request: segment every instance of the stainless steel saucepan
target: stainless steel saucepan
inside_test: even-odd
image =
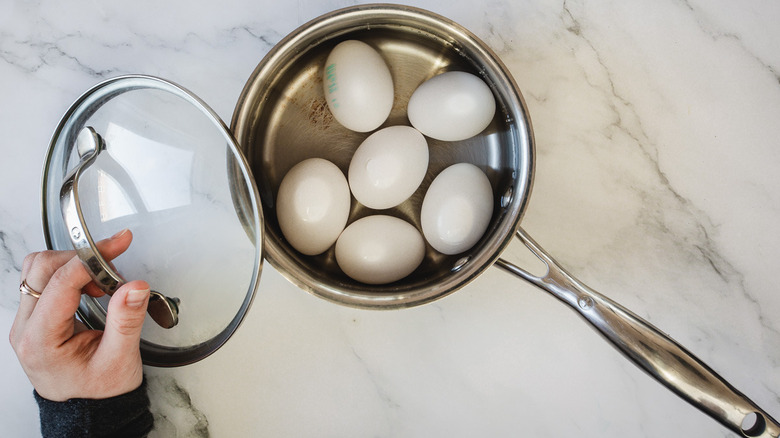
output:
[[[509,72],[494,53],[472,33],[446,18],[415,8],[391,5],[365,5],[332,12],[305,24],[274,47],[253,72],[237,104],[231,126],[258,184],[265,223],[265,247],[267,260],[297,286],[329,301],[359,308],[384,309],[403,308],[427,303],[460,289],[494,264],[550,293],[574,309],[624,355],[665,386],[737,434],[750,437],[779,437],[780,424],[679,344],[639,317],[568,275],[519,225],[531,193],[535,158],[533,134],[529,115],[521,93]],[[419,84],[438,73],[451,70],[471,71],[489,83],[498,104],[495,119],[481,135],[461,142],[442,142],[430,139],[430,164],[426,178],[412,198],[386,213],[400,217],[420,228],[420,209],[424,193],[437,173],[455,162],[471,162],[486,171],[494,190],[495,208],[486,234],[473,249],[455,256],[440,255],[429,248],[423,263],[411,276],[389,285],[366,285],[348,278],[338,267],[332,250],[320,256],[303,256],[285,241],[276,218],[275,197],[282,178],[292,166],[306,158],[319,157],[332,161],[346,172],[353,151],[368,134],[351,132],[335,121],[328,111],[322,90],[322,69],[329,51],[339,42],[349,39],[361,40],[379,50],[392,72],[396,92],[393,110],[384,126],[409,125],[405,110],[410,95]],[[547,265],[546,275],[537,276],[498,256],[515,237]],[[373,212],[353,201],[350,222]]]

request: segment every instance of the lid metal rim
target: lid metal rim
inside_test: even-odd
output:
[[[162,346],[143,340],[141,344],[141,353],[144,364],[161,367],[174,367],[194,363],[212,354],[222,346],[240,326],[254,301],[259,285],[263,260],[265,256],[263,243],[264,229],[264,221],[258,189],[250,168],[231,131],[220,117],[201,99],[185,88],[173,82],[155,76],[135,74],[113,77],[96,84],[77,98],[60,119],[52,135],[43,165],[40,203],[44,239],[47,249],[53,249],[53,239],[49,228],[51,212],[47,209],[48,198],[47,188],[56,144],[66,124],[83,103],[100,90],[120,82],[141,82],[161,85],[169,91],[173,90],[177,94],[189,101],[214,121],[216,125],[230,141],[229,145],[238,164],[248,177],[248,183],[256,218],[254,225],[258,230],[256,261],[249,290],[238,312],[225,329],[208,341],[184,348]],[[86,299],[82,297],[82,303],[77,310],[77,315],[81,321],[91,329],[103,329],[100,322],[92,321],[89,314],[81,305],[92,306],[105,316],[105,310],[89,297],[90,303],[86,303]]]

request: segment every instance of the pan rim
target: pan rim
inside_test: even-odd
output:
[[[309,276],[290,260],[269,231],[265,233],[265,257],[271,265],[293,284],[309,293],[332,302],[357,308],[380,309],[406,308],[424,304],[446,296],[467,285],[494,263],[512,240],[527,207],[532,189],[535,170],[535,145],[530,117],[523,96],[507,68],[495,53],[475,35],[455,22],[427,10],[403,5],[371,4],[342,8],[320,16],[300,26],[277,43],[260,62],[249,77],[235,107],[231,123],[231,130],[245,154],[254,146],[249,143],[254,121],[251,114],[257,114],[260,84],[269,79],[275,71],[283,68],[290,55],[357,28],[371,29],[382,23],[403,23],[436,33],[460,50],[467,50],[478,58],[480,75],[495,75],[494,90],[510,105],[505,110],[515,143],[513,147],[517,155],[513,168],[513,182],[508,193],[501,197],[505,214],[490,233],[487,244],[481,245],[474,255],[461,257],[453,266],[449,278],[421,287],[391,287],[382,293],[358,291],[343,284],[326,284]],[[262,176],[255,170],[255,178]]]

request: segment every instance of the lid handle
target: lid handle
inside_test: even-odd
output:
[[[88,126],[80,131],[76,141],[76,147],[81,161],[66,176],[60,191],[60,201],[62,216],[72,244],[78,256],[93,280],[101,290],[107,294],[112,295],[124,282],[120,275],[115,272],[109,264],[99,253],[86,225],[81,208],[78,195],[78,182],[83,171],[93,164],[99,153],[105,149],[105,143],[102,138],[93,128]],[[156,291],[151,291],[149,303],[147,312],[157,324],[164,328],[173,328],[178,322],[178,308],[179,300],[175,298],[169,298]]]

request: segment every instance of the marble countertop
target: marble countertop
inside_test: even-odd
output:
[[[522,89],[533,121],[537,150],[535,187],[522,227],[574,275],[671,335],[776,418],[780,418],[780,303],[776,276],[780,254],[780,50],[780,3],[768,1],[509,1],[425,1],[409,3],[439,13],[467,27],[498,53]],[[337,306],[299,290],[266,263],[256,302],[236,335],[219,352],[196,364],[174,369],[147,368],[157,436],[380,437],[466,436],[729,437],[733,434],[665,389],[621,356],[571,310],[533,286],[493,267],[461,291],[428,305],[400,311],[366,311]],[[19,300],[19,274],[25,254],[45,248],[39,207],[41,170],[50,136],[63,112],[80,94],[103,79],[127,73],[153,74],[182,84],[203,98],[227,122],[248,75],[274,44],[307,20],[354,2],[301,0],[296,2],[245,1],[201,2],[130,2],[0,2],[0,194],[0,331],[8,334]],[[40,435],[31,387],[6,340],[0,346],[0,426],[4,436],[31,437]],[[521,242],[513,242],[503,255],[510,261],[529,258]]]

